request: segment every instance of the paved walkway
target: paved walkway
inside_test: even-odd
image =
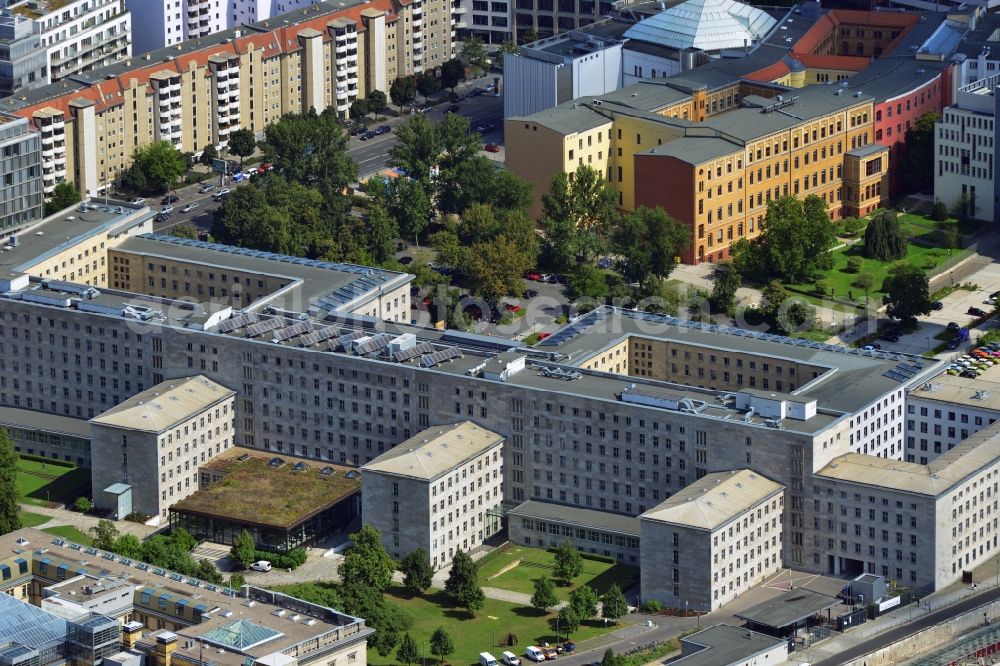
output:
[[[89,533],[90,528],[95,527],[100,519],[95,517],[64,509],[45,507],[21,503],[21,507],[23,511],[50,517],[49,521],[37,527],[37,529],[61,526],[72,526],[85,533]],[[160,529],[129,521],[118,521],[114,524],[121,534],[133,534],[143,540]]]

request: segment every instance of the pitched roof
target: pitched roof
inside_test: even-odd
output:
[[[735,48],[743,48],[763,38],[776,24],[776,20],[763,10],[732,0],[687,0],[638,23],[624,33],[624,37],[680,49],[694,48],[709,51]]]
[[[167,430],[219,402],[234,395],[235,392],[200,375],[166,381],[133,396],[89,421],[94,424],[156,433]]]
[[[468,420],[456,424],[432,427],[417,434],[362,467],[363,472],[371,471],[426,480],[433,480],[451,471],[503,441],[503,436],[480,427]]]
[[[670,498],[641,515],[640,520],[677,524],[700,529],[713,530],[724,525],[781,490],[783,486],[749,470],[738,470],[710,474],[681,490]]]

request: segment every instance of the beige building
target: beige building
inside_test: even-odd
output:
[[[991,367],[983,375],[974,379],[942,373],[908,392],[906,400],[906,461],[921,464],[927,464],[959,444],[972,434],[996,422],[1000,417],[1000,367]]]
[[[131,511],[154,517],[166,518],[169,506],[199,490],[198,467],[233,446],[234,392],[200,375],[177,380],[168,380],[137,394],[90,420],[92,432],[92,481],[97,507],[119,512],[119,505],[109,504],[106,489],[117,484],[131,485]]]
[[[998,535],[1000,508],[1000,426],[994,425],[981,430],[925,465],[850,454],[839,457],[816,473],[814,484],[815,543],[826,548],[829,568],[835,575],[879,574],[900,585],[938,589],[961,579],[963,573],[996,559],[1000,546]]]
[[[73,182],[85,196],[103,192],[128,166],[134,149],[156,141],[170,141],[179,151],[199,153],[209,144],[222,148],[234,130],[247,127],[260,136],[267,125],[285,114],[332,108],[345,119],[351,103],[376,89],[386,92],[397,77],[433,70],[454,56],[454,12],[460,11],[448,0],[417,0],[413,2],[352,0],[348,3],[323,2],[263,21],[250,29],[236,28],[184,41],[75,78],[72,82],[44,87],[0,103],[0,109],[29,119],[63,150],[43,153],[43,172]]]
[[[384,547],[394,559],[400,559],[418,548],[423,548],[434,570],[448,566],[457,550],[469,552],[499,531],[501,526],[500,506],[503,494],[503,437],[467,420],[453,425],[434,427],[419,433],[363,466],[362,519],[380,531]]]
[[[668,607],[688,607],[694,610],[710,612],[722,607],[782,567],[784,487],[754,472],[744,470],[708,474],[639,517],[641,533],[641,595],[644,600],[656,599]]]

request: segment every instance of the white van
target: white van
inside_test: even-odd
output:
[[[541,662],[545,661],[545,656],[542,650],[537,647],[533,646],[528,646],[525,650],[525,656],[531,660],[537,662]]]
[[[521,666],[521,662],[519,658],[510,651],[503,651],[501,661],[507,666]]]
[[[496,659],[488,652],[482,652],[479,656],[479,666],[498,666]]]

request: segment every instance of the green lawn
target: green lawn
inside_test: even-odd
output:
[[[91,537],[72,526],[59,526],[55,527],[45,528],[41,531],[43,531],[54,536],[60,537],[85,546],[89,546],[93,543]]]
[[[443,591],[431,590],[428,596],[412,597],[400,588],[391,588],[386,594],[388,599],[406,609],[414,621],[408,633],[418,642],[421,652],[429,657],[429,663],[435,662],[428,652],[429,638],[436,628],[442,627],[450,634],[457,650],[448,660],[450,664],[463,666],[477,664],[479,652],[489,651],[497,658],[504,649],[521,655],[525,647],[543,641],[555,644],[554,619],[556,614],[543,614],[529,607],[488,599],[473,619],[464,609],[451,608]],[[612,626],[606,629],[596,621],[589,621],[569,638],[578,642],[624,625]],[[368,650],[368,663],[374,666],[382,666],[396,663],[394,655],[383,658],[373,650]],[[518,641],[515,647],[492,647],[494,638],[500,640],[508,633],[516,634]]]
[[[34,459],[19,458],[18,465],[17,486],[22,502],[43,506],[52,503],[72,504],[78,496],[90,496],[90,470],[56,462],[44,462]]]
[[[20,518],[22,527],[36,527],[49,521],[50,517],[45,515],[23,511],[20,511]]]
[[[507,548],[490,555],[479,569],[481,585],[530,594],[534,592],[534,581],[543,576],[553,577],[554,554],[542,549],[511,545]],[[556,585],[556,596],[562,600],[568,599],[570,592],[581,584],[588,583],[599,595],[604,593],[616,582],[624,592],[638,582],[638,569],[627,565],[606,563],[583,558],[583,572],[567,586]],[[517,566],[494,578],[490,578],[518,560]]]

